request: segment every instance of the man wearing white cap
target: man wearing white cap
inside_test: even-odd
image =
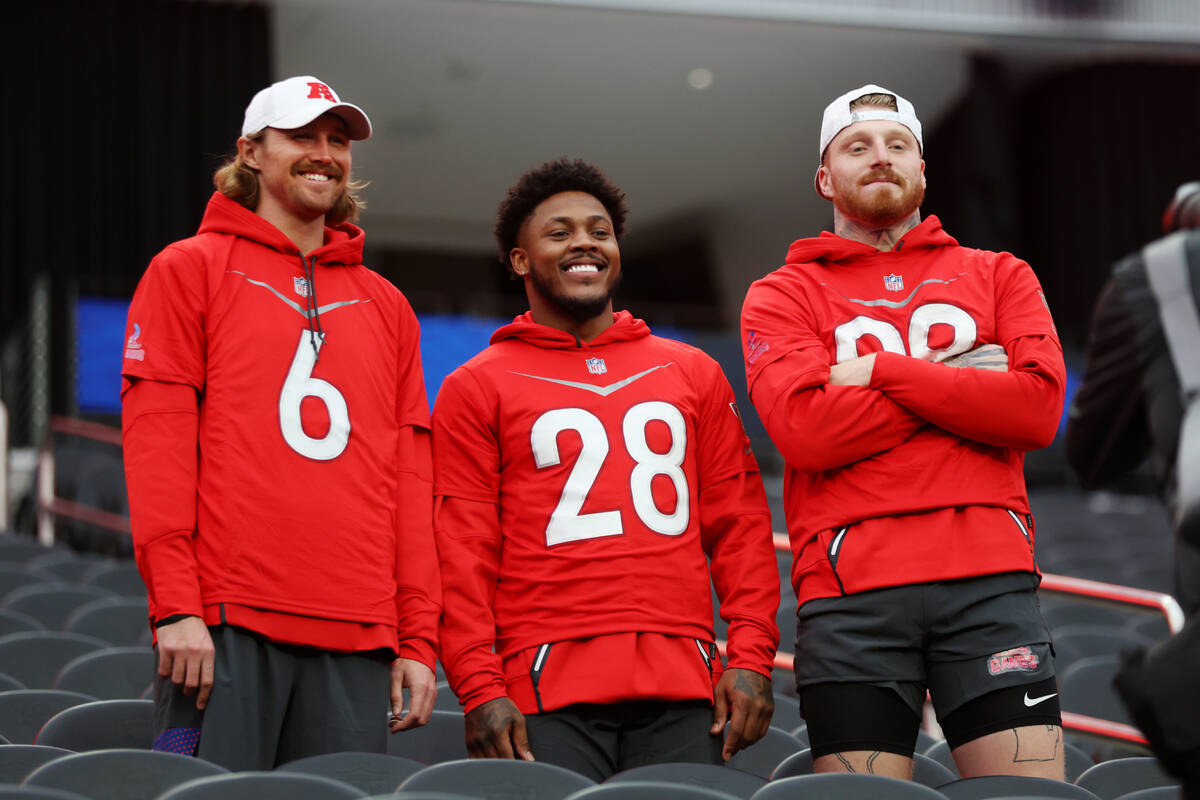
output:
[[[908,778],[927,691],[962,776],[1007,773],[1063,779],[1061,720],[1048,633],[1037,606],[1034,526],[1023,478],[1023,453],[1051,443],[1063,405],[1065,371],[1059,341],[1038,282],[1029,266],[1011,255],[963,248],[943,230],[937,218],[919,216],[925,185],[921,127],[911,103],[883,87],[868,85],[837,98],[823,113],[815,188],[834,208],[834,232],[792,243],[784,266],[752,285],[742,311],[742,333],[750,397],[787,463],[785,506],[793,557],[792,580],[797,593],[796,678],[817,771],[856,771]]]
[[[298,758],[331,751],[384,751],[387,707],[393,731],[422,725],[432,714],[437,625],[442,594],[433,536],[428,411],[419,356],[417,319],[401,292],[362,264],[364,233],[354,225],[359,206],[351,176],[351,142],[371,135],[368,116],[314,76],[283,80],[258,93],[247,107],[236,156],[216,172],[214,192],[197,235],[170,245],[152,260],[131,302],[123,364],[123,438],[135,553],[149,596],[149,615],[156,636],[155,749],[195,754],[234,770],[265,769]],[[404,689],[410,692],[409,712],[402,710]]]

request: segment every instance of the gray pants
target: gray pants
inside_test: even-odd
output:
[[[302,757],[341,751],[386,752],[391,652],[341,653],[270,642],[243,629],[224,625],[209,627],[215,648],[214,685],[207,707],[202,711],[195,709],[195,695],[188,696],[168,678],[155,677],[155,748],[192,753],[233,771],[266,770]]]

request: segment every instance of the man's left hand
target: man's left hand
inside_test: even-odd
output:
[[[410,729],[426,724],[431,719],[436,693],[436,678],[434,673],[429,667],[418,661],[406,658],[397,658],[392,662],[390,691],[392,716],[388,723],[392,733]],[[403,696],[402,691],[405,687],[409,690],[410,698],[408,713],[403,715]]]
[[[766,676],[748,669],[732,668],[725,671],[715,688],[714,697],[713,724],[710,733],[714,735],[720,734],[728,720],[729,728],[725,738],[722,758],[727,761],[740,750],[754,743],[764,736],[769,726],[774,708],[772,683]]]

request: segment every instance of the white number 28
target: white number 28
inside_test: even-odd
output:
[[[649,401],[635,405],[626,412],[622,424],[622,434],[626,450],[636,463],[630,474],[630,489],[634,511],[646,526],[657,533],[673,536],[683,534],[689,523],[688,479],[681,468],[686,454],[686,426],[682,414],[671,404],[660,401]],[[530,438],[535,464],[540,469],[561,464],[557,438],[559,433],[569,430],[579,434],[581,450],[564,486],[558,503],[550,518],[546,531],[547,546],[624,534],[620,509],[580,514],[610,449],[608,434],[601,420],[589,411],[579,408],[563,408],[549,411],[541,415],[532,427]],[[664,514],[654,501],[651,489],[652,479],[662,474],[671,480],[677,496],[674,512]],[[671,435],[671,448],[660,454],[649,447],[646,435],[647,424],[656,420],[667,424]]]

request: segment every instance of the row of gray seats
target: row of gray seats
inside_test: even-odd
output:
[[[1126,759],[1095,766],[1073,783],[1005,776],[966,779],[948,778],[936,786],[865,775],[814,775],[810,772],[775,776],[770,780],[728,767],[696,764],[659,764],[627,770],[598,784],[569,770],[547,764],[499,760],[457,760],[430,766],[397,756],[362,753],[337,753],[298,760],[269,772],[231,772],[203,760],[172,754],[130,749],[111,749],[77,754],[51,747],[10,745],[0,748],[0,797],[60,797],[117,800],[140,797],[179,800],[287,798],[291,800],[392,797],[401,800],[468,798],[492,800],[526,797],[548,800],[788,800],[799,798],[926,800],[985,800],[993,798],[1063,798],[1067,800],[1148,800],[1179,796],[1179,790],[1151,759]]]

